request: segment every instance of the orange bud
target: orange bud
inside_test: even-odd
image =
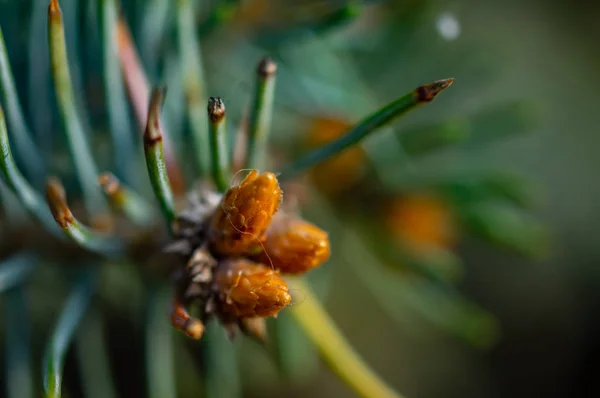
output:
[[[268,172],[259,175],[258,171],[253,170],[248,175],[239,185],[228,190],[212,218],[210,236],[212,247],[217,253],[231,255],[247,253],[262,240],[274,214],[279,208],[282,197],[282,192],[275,174]]]
[[[228,312],[238,317],[262,317],[275,316],[280,310],[291,302],[291,298],[286,282],[282,279],[277,271],[263,265],[240,259],[240,260],[221,263],[217,269],[214,281],[220,294],[220,299],[223,311]]]
[[[186,334],[187,336],[197,340],[201,338],[204,332],[204,325],[199,319],[191,317],[186,309],[177,297],[172,303],[170,316],[172,325]]]
[[[304,273],[326,261],[330,255],[330,241],[327,233],[314,225],[299,218],[287,217],[282,216],[275,219],[267,231],[267,235],[264,244],[265,250],[258,257],[260,262],[270,265],[284,273],[297,274]]]
[[[311,170],[310,175],[313,182],[318,189],[325,194],[334,195],[341,193],[358,182],[363,175],[365,170],[365,154],[363,150],[360,146],[355,146],[347,150],[318,165]],[[352,124],[343,120],[327,117],[319,117],[314,120],[307,135],[307,143],[312,148],[324,145],[344,135],[352,126]]]
[[[457,232],[457,226],[452,210],[444,200],[438,197],[425,194],[413,194],[409,196],[394,199],[387,209],[385,221],[389,229],[395,237],[410,245],[413,249],[424,249],[431,247],[451,248],[455,244]]]

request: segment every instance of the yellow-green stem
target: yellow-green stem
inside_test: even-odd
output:
[[[303,299],[301,303],[291,306],[289,310],[319,350],[324,359],[328,362],[332,369],[341,378],[355,391],[363,397],[368,398],[403,398],[375,374],[362,360],[343,336],[327,313],[316,298],[311,288],[301,278],[289,278],[288,283],[293,291],[302,291]]]

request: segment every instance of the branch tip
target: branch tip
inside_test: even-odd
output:
[[[217,97],[210,97],[208,103],[207,109],[209,118],[212,123],[217,123],[222,120],[225,115],[225,106],[221,98]]]
[[[60,16],[61,12],[60,6],[58,0],[50,0],[48,8],[48,13],[52,16]]]
[[[98,182],[101,186],[105,193],[110,196],[115,195],[120,189],[120,184],[117,178],[110,172],[106,172],[101,174],[98,178]]]
[[[432,101],[438,94],[453,84],[455,78],[449,78],[436,81],[435,82],[418,87],[415,91],[419,103],[424,103]]]
[[[277,65],[271,57],[267,56],[260,60],[257,70],[258,73],[260,77],[266,78],[273,75],[277,72]]]
[[[63,229],[66,228],[74,222],[74,218],[67,204],[65,191],[63,186],[59,179],[55,177],[49,177],[46,186],[46,197],[51,211],[55,220]]]
[[[162,140],[163,136],[160,124],[160,110],[166,95],[166,87],[161,86],[153,89],[148,107],[147,125],[144,134],[144,139],[149,146],[156,142]]]
[[[198,319],[190,316],[187,310],[177,297],[173,301],[171,311],[171,322],[174,327],[181,331],[189,337],[198,340],[201,338],[204,333],[205,328],[203,323]]]

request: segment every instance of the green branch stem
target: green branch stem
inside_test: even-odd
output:
[[[131,132],[131,122],[129,117],[126,93],[119,63],[117,35],[117,28],[118,14],[116,0],[103,0],[99,3],[99,13],[102,23],[103,46],[104,80],[107,111],[113,146],[114,162],[117,173],[126,183],[131,184],[135,181],[134,169],[132,165],[133,154],[136,153]]]
[[[318,375],[321,366],[319,352],[315,346],[290,312],[281,311],[273,325],[272,339],[276,350],[276,361],[281,374],[294,384],[301,385],[308,383]],[[334,267],[328,266],[322,266],[313,270],[304,276],[306,283],[310,284],[317,299],[323,303],[329,295],[334,275]],[[328,212],[316,203],[305,215],[308,219],[323,220],[330,216],[332,212]]]
[[[27,77],[27,92],[29,101],[27,107],[29,115],[36,115],[30,122],[35,136],[35,142],[46,164],[51,163],[54,132],[47,131],[53,120],[51,100],[50,60],[47,39],[47,17],[46,6],[49,0],[33,0],[31,4],[32,12],[29,22],[28,38],[27,42],[28,64],[36,67],[29,67]],[[38,189],[42,190],[45,180],[44,179]]]
[[[170,183],[164,156],[163,145],[163,135],[160,122],[160,109],[164,101],[166,90],[163,88],[155,88],[152,93],[148,110],[148,118],[144,135],[144,147],[147,169],[153,190],[162,210],[164,216],[170,228],[173,229],[176,216],[173,194]]]
[[[219,98],[211,97],[208,102],[209,135],[211,155],[211,167],[213,180],[217,188],[220,192],[224,192],[229,188],[230,178],[229,155],[226,138],[226,112],[224,102]]]
[[[265,57],[260,62],[257,71],[257,76],[254,97],[251,109],[248,133],[247,164],[247,168],[256,168],[260,169],[265,167],[267,152],[267,141],[271,125],[274,97],[277,66],[275,62],[269,57]]]
[[[88,267],[79,275],[69,296],[45,351],[45,356],[43,366],[43,387],[46,398],[60,398],[63,379],[62,375],[64,362],[66,355],[77,328],[86,310],[90,303],[95,288],[97,271],[94,267]]]
[[[324,358],[330,365],[333,371],[337,373],[352,389],[363,397],[368,398],[376,397],[381,398],[401,398],[401,395],[397,393],[382,380],[366,365],[343,336],[320,303],[309,285],[299,278],[288,278],[288,283],[293,291],[302,291],[303,299],[298,304],[291,306],[289,310],[309,337],[318,348]]]
[[[372,114],[359,123],[343,136],[307,154],[287,167],[282,173],[280,179],[282,181],[292,179],[310,168],[325,161],[357,144],[381,127],[395,119],[420,106],[431,101],[442,91],[451,85],[455,79],[449,79],[441,80],[428,84],[419,87],[409,93],[404,95]]]
[[[181,63],[185,92],[186,102],[193,142],[195,149],[195,157],[200,176],[208,176],[210,168],[210,158],[209,137],[207,127],[207,116],[202,107],[206,102],[201,51],[199,41],[196,37],[196,28],[194,8],[192,0],[179,0],[177,4],[177,22],[179,49],[182,58]]]
[[[81,323],[80,327],[76,335],[76,345],[79,367],[81,374],[84,393],[85,397],[90,398],[115,398],[117,395],[111,372],[108,346],[107,345],[104,331],[105,327],[103,314],[99,308],[91,308]]]
[[[36,146],[33,141],[31,132],[26,123],[17,92],[2,31],[0,28],[0,90],[7,112],[9,124],[14,132],[13,137],[16,150],[19,157],[23,164],[26,173],[33,182],[34,186],[41,188],[43,184],[45,173],[43,160]]]
[[[242,392],[239,377],[239,367],[235,342],[228,338],[224,329],[221,325],[215,322],[211,322],[206,325],[205,335],[202,340],[204,356],[203,360],[205,364],[206,373],[205,384],[205,396],[208,398],[238,398],[242,396]]]
[[[161,55],[161,51],[164,44],[163,42],[169,29],[172,15],[171,12],[173,2],[169,0],[147,0],[143,2],[144,6],[139,20],[140,24],[136,35],[139,39],[140,43],[140,54],[142,59],[149,70],[150,76],[155,76],[157,67]]]
[[[152,285],[148,291],[145,345],[146,353],[146,379],[150,398],[176,397],[176,386],[174,348],[174,341],[173,330],[168,322],[165,322],[165,315],[168,311],[172,295],[169,288]]]
[[[275,352],[278,368],[284,378],[294,384],[299,385],[307,383],[319,373],[320,367],[320,362],[319,353],[315,346],[291,314],[286,311],[282,311],[278,316],[273,326],[274,330],[270,337],[273,341],[276,347]]]
[[[51,66],[58,106],[65,128],[70,150],[83,192],[85,206],[89,214],[106,214],[108,208],[103,196],[96,182],[98,172],[85,134],[83,121],[79,112],[68,62],[62,15],[58,0],[51,0],[48,9],[48,38],[51,62]]]
[[[20,172],[16,164],[12,155],[3,111],[0,105],[0,148],[1,152],[0,161],[0,167],[3,179],[10,189],[17,197],[22,205],[44,228],[55,236],[61,238],[62,234],[56,225],[41,195],[31,187],[26,179]]]
[[[117,32],[117,39],[121,68],[137,122],[141,128],[145,129],[148,118],[148,104],[151,100],[150,87],[148,80],[142,66],[127,25],[124,19],[120,18],[117,22],[116,30]],[[172,189],[178,194],[184,192],[182,174],[177,163],[173,146],[166,131],[162,130],[162,138],[164,149],[163,158],[165,162],[166,168],[173,185]]]

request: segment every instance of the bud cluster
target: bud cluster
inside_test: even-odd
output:
[[[264,318],[274,316],[293,301],[283,274],[300,275],[318,266],[330,258],[329,234],[294,214],[289,214],[280,209],[283,193],[275,174],[269,172],[261,173],[253,169],[239,185],[231,187],[217,202],[212,192],[209,200],[196,200],[187,211],[181,212],[177,239],[168,247],[168,251],[181,254],[185,261],[185,266],[179,269],[176,277],[178,286],[171,317],[173,325],[191,337],[201,338],[200,326],[214,316],[220,320],[232,337],[238,330],[262,340],[265,334]],[[197,306],[199,314],[197,318],[190,317],[186,307]]]

